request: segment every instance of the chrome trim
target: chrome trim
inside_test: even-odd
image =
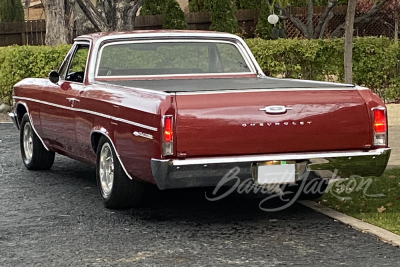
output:
[[[99,49],[101,44],[106,41],[110,40],[138,38],[179,38],[185,38],[189,37],[194,38],[213,38],[228,39],[232,39],[240,43],[244,50],[247,57],[249,58],[252,65],[256,70],[257,74],[261,76],[265,76],[246,43],[245,43],[243,39],[235,35],[226,33],[217,33],[209,32],[211,33],[176,32],[161,32],[157,33],[141,33],[123,34],[119,34],[104,36],[98,39],[93,46],[91,56],[96,59],[91,61],[89,71],[89,84],[94,82],[95,73],[97,62]]]
[[[158,129],[154,127],[146,125],[131,121],[123,119],[108,115],[88,110],[70,107],[55,104],[48,102],[35,99],[23,97],[19,97],[15,96],[12,98],[17,99],[31,101],[55,107],[69,110],[79,112],[81,112],[98,116],[106,118],[112,120],[118,121],[135,126],[149,130],[154,131],[158,131]]]
[[[294,108],[288,108],[284,106],[280,105],[274,105],[272,106],[267,106],[261,109],[258,110],[261,111],[265,111],[266,114],[279,114],[286,113],[287,110],[291,110]]]
[[[20,127],[18,122],[17,117],[13,111],[12,113],[8,113],[8,115],[17,129],[20,130]]]
[[[112,145],[117,157],[120,164],[125,173],[129,179],[133,180],[133,179],[128,172],[125,167],[115,146],[113,142],[109,136],[106,133],[99,130],[92,130],[90,135],[90,139],[92,137],[93,133],[100,133],[101,135],[107,137],[111,144]],[[95,151],[96,155],[97,157],[97,151]]]
[[[119,78],[123,79],[130,78],[135,79],[148,78],[146,79],[153,78],[162,78],[169,77],[173,78],[178,77],[194,77],[199,78],[204,77],[208,77],[212,76],[212,78],[217,78],[220,76],[225,76],[246,75],[256,75],[255,73],[247,72],[236,72],[231,73],[203,73],[183,74],[170,74],[150,75],[141,75],[121,76],[99,76],[95,77],[95,82],[98,82],[97,78],[103,79],[106,78],[114,79],[115,78]]]
[[[43,140],[39,135],[36,130],[34,125],[28,108],[26,103],[22,102],[17,102],[15,106],[16,107],[15,110],[19,104],[23,105],[25,108],[27,112],[32,128],[44,147],[47,151],[50,151],[48,147],[46,145]],[[13,98],[17,98],[15,97],[13,96]]]
[[[70,66],[72,62],[73,57],[76,53],[77,49],[77,45],[83,44],[86,45],[88,44],[89,46],[88,51],[88,55],[86,60],[85,71],[83,79],[83,83],[85,83],[86,78],[88,78],[89,63],[90,53],[92,46],[92,41],[90,40],[83,39],[79,40],[75,40],[73,45],[68,52],[64,58],[63,62],[60,65],[57,71],[59,73],[61,67],[64,63],[68,56],[71,54],[71,58],[69,60],[67,68],[67,73],[70,68]],[[62,78],[60,75],[60,79]],[[65,81],[64,78],[63,81]]]
[[[152,90],[150,89],[146,89],[134,87],[125,86],[121,85],[116,85],[111,83],[107,83],[103,81],[99,81],[95,80],[93,84],[97,84],[101,85],[114,87],[121,88],[126,88],[132,90],[132,89],[145,92],[150,92],[155,94],[166,95],[172,95],[171,93],[167,93],[163,91]]]
[[[176,95],[196,95],[211,94],[209,95],[216,94],[238,93],[268,92],[279,92],[300,91],[356,91],[359,89],[352,88],[348,87],[350,88],[292,88],[270,89],[242,89],[238,90],[226,89],[222,89],[218,91],[205,91],[183,92],[176,92]]]
[[[153,161],[166,162],[173,166],[180,166],[208,164],[238,163],[247,162],[272,161],[270,160],[301,160],[313,158],[314,159],[323,158],[346,157],[369,156],[377,156],[381,155],[386,152],[392,150],[389,148],[380,148],[375,150],[365,151],[360,150],[358,151],[338,151],[318,153],[314,152],[297,153],[279,154],[256,155],[254,156],[242,156],[222,157],[202,158],[198,158],[179,160],[168,160],[152,159]]]
[[[74,102],[75,101],[80,102],[80,100],[75,98],[65,98],[70,102]]]
[[[188,76],[205,76],[214,75],[218,76],[225,75],[256,74],[258,74],[247,54],[243,49],[243,48],[236,43],[230,41],[222,40],[213,40],[185,39],[181,39],[169,39],[165,40],[161,39],[153,40],[155,39],[145,40],[141,40],[135,41],[136,40],[127,41],[119,41],[108,43],[102,46],[101,47],[96,58],[96,65],[94,79],[107,77],[114,78],[136,78],[141,77],[145,78],[158,77],[165,77]],[[133,75],[111,76],[98,76],[98,73],[100,62],[104,48],[110,46],[123,44],[158,43],[173,43],[171,42],[180,43],[201,43],[199,42],[208,43],[221,43],[234,45],[239,51],[244,60],[249,68],[249,72],[231,73],[207,73],[185,74],[179,74],[141,75]]]
[[[307,179],[309,173],[312,172],[318,177],[325,178],[347,178],[351,177],[380,176],[384,171],[390,156],[391,148],[382,148],[369,151],[341,151],[331,152],[282,154],[250,156],[226,157],[188,159],[179,160],[179,159],[162,160],[158,159],[151,159],[151,168],[154,179],[160,190],[176,188],[216,186],[222,181],[228,186],[234,185],[238,178],[242,181],[247,181],[250,179],[256,180],[252,167],[256,163],[264,163],[268,161],[277,161],[282,160],[287,162],[294,161],[298,165],[304,164],[304,173],[297,176],[300,180]]]

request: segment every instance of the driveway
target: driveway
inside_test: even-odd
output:
[[[259,200],[235,197],[227,198],[217,202],[210,202],[205,199],[204,190],[179,190],[163,192],[156,202],[145,208],[116,211],[107,210],[103,207],[96,188],[94,168],[63,157],[58,156],[52,170],[44,172],[30,172],[24,168],[19,155],[18,133],[11,124],[0,124],[0,266],[132,266],[136,264],[142,266],[274,266],[282,265],[307,266],[397,266],[400,261],[400,250],[370,236],[349,228],[299,204],[282,211],[271,213],[261,211],[258,207]]]

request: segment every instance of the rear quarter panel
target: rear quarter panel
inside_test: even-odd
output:
[[[168,94],[131,88],[119,87],[101,84],[96,84],[88,87],[82,95],[80,104],[84,104],[85,109],[92,110],[102,114],[110,115],[110,118],[84,113],[79,113],[76,118],[77,122],[77,134],[78,142],[87,150],[91,145],[90,136],[93,131],[100,131],[108,135],[113,142],[121,160],[128,174],[133,178],[149,182],[154,183],[150,163],[151,158],[161,158],[161,130],[160,132],[162,114],[169,112],[174,112],[174,107],[173,97]],[[135,132],[153,136],[152,139],[141,136],[135,135]],[[92,156],[86,155],[95,161],[95,155],[92,148]]]

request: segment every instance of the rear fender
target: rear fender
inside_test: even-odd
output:
[[[90,135],[92,147],[96,155],[97,155],[97,150],[98,142],[102,136],[106,137],[108,139],[112,146],[115,152],[119,162],[122,168],[129,179],[133,179],[129,173],[127,171],[121,159],[113,140],[113,136],[108,130],[101,126],[96,126],[92,129],[91,133],[91,137]]]

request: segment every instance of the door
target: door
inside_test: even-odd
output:
[[[87,57],[89,49],[89,43],[82,43],[80,42],[75,44],[66,57],[59,70],[60,80],[56,83],[49,82],[48,86],[44,87],[43,97],[44,101],[40,111],[40,119],[44,138],[54,147],[70,153],[75,154],[77,147],[76,142],[75,113],[76,107],[79,102],[78,97],[80,92],[84,90],[84,78],[86,67]]]

